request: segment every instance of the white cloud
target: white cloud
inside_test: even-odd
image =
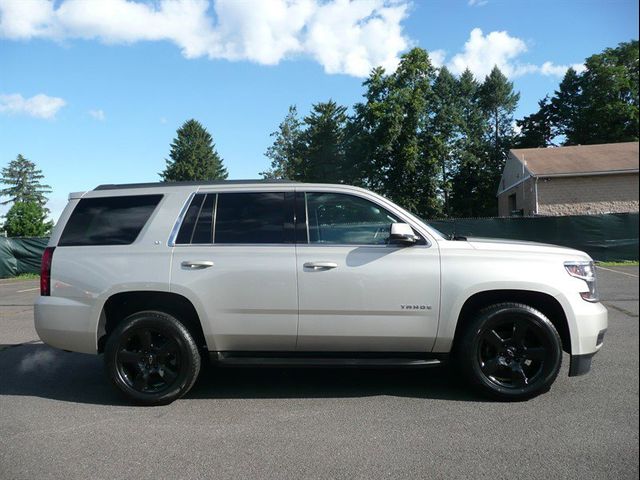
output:
[[[549,76],[553,76],[562,77],[571,66],[576,72],[581,73],[586,70],[586,66],[583,64],[561,65],[557,65],[552,62],[548,61],[543,63],[539,70],[542,75]]]
[[[476,6],[477,7],[485,6],[488,2],[488,0],[468,0],[468,5],[472,7]]]
[[[106,118],[104,111],[101,109],[93,109],[88,111],[89,115],[96,120],[100,121],[104,121]]]
[[[397,65],[399,53],[408,47],[409,41],[403,33],[401,23],[407,15],[408,0],[273,0],[269,2],[262,0],[216,0],[213,6],[206,0],[160,0],[149,4],[127,0],[65,0],[55,4],[47,0],[0,0],[0,37],[15,39],[46,38],[60,41],[74,38],[95,39],[108,44],[123,44],[141,41],[170,41],[177,45],[187,59],[205,56],[214,59],[247,60],[271,66],[294,55],[310,56],[320,63],[327,73],[344,73],[364,77],[373,66],[382,65],[392,70]]]
[[[515,59],[528,50],[524,41],[516,37],[512,37],[505,31],[494,31],[484,35],[481,29],[475,28],[471,32],[462,52],[455,55],[448,64],[448,68],[458,75],[468,67],[476,77],[483,79],[497,65],[506,76],[512,77],[532,72],[536,66],[516,63]]]
[[[446,56],[446,52],[442,49],[438,49],[438,50],[429,51],[429,56],[432,63],[436,68],[440,68],[444,65]]]
[[[454,55],[446,65],[454,74],[460,74],[467,68],[480,80],[484,79],[496,65],[509,79],[528,74],[541,74],[547,76],[562,76],[570,66],[580,72],[585,71],[585,66],[581,64],[565,65],[557,65],[552,62],[548,61],[539,66],[534,64],[519,61],[520,57],[528,51],[527,45],[522,39],[510,35],[505,31],[494,31],[484,35],[481,29],[476,28],[471,31],[470,36],[464,46],[463,51]],[[443,58],[441,63],[445,63]]]
[[[25,98],[20,94],[0,94],[0,113],[16,114],[20,114],[43,119],[53,119],[57,113],[66,103],[62,98],[56,97],[51,97],[44,94],[38,94],[29,98]]]

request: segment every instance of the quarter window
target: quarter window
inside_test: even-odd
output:
[[[100,197],[81,199],[74,209],[63,231],[59,242],[59,246],[108,245],[127,245],[133,243],[160,201],[163,195],[139,195],[135,196]]]
[[[307,217],[309,232],[309,243],[324,244],[349,244],[372,245],[383,245],[387,243],[391,224],[399,221],[396,217],[376,204],[365,199],[350,195],[335,193],[311,193],[306,193]]]

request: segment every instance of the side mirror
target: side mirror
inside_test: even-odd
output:
[[[390,227],[389,244],[399,244],[409,246],[415,244],[418,238],[414,233],[412,228],[408,224],[404,223],[392,223]]]

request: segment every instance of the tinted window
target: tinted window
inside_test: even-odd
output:
[[[206,194],[196,194],[193,198],[184,217],[178,234],[176,238],[176,244],[186,244],[190,243],[198,216]]]
[[[214,243],[219,244],[230,244],[247,243],[251,244],[272,243],[289,243],[291,239],[285,229],[285,221],[290,223],[291,219],[285,219],[285,197],[284,193],[224,193],[218,195],[217,207],[215,216],[216,220],[214,232]]]
[[[210,244],[213,240],[213,218],[216,194],[207,194],[199,213],[198,219],[191,240],[191,244]]]
[[[309,229],[309,243],[338,244],[352,244],[369,245],[386,244],[389,236],[390,224],[399,221],[396,217],[374,203],[362,198],[350,195],[333,193],[306,193],[307,217]]]
[[[141,195],[139,196],[128,196],[93,198],[81,199],[76,206],[65,227],[59,242],[59,246],[102,245],[124,245],[133,243],[163,196],[161,195]]]

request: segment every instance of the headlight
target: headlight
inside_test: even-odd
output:
[[[565,268],[570,275],[576,278],[583,280],[586,284],[588,291],[580,292],[581,297],[585,300],[591,302],[595,302],[599,301],[597,287],[597,282],[594,261],[571,261],[564,263]]]

